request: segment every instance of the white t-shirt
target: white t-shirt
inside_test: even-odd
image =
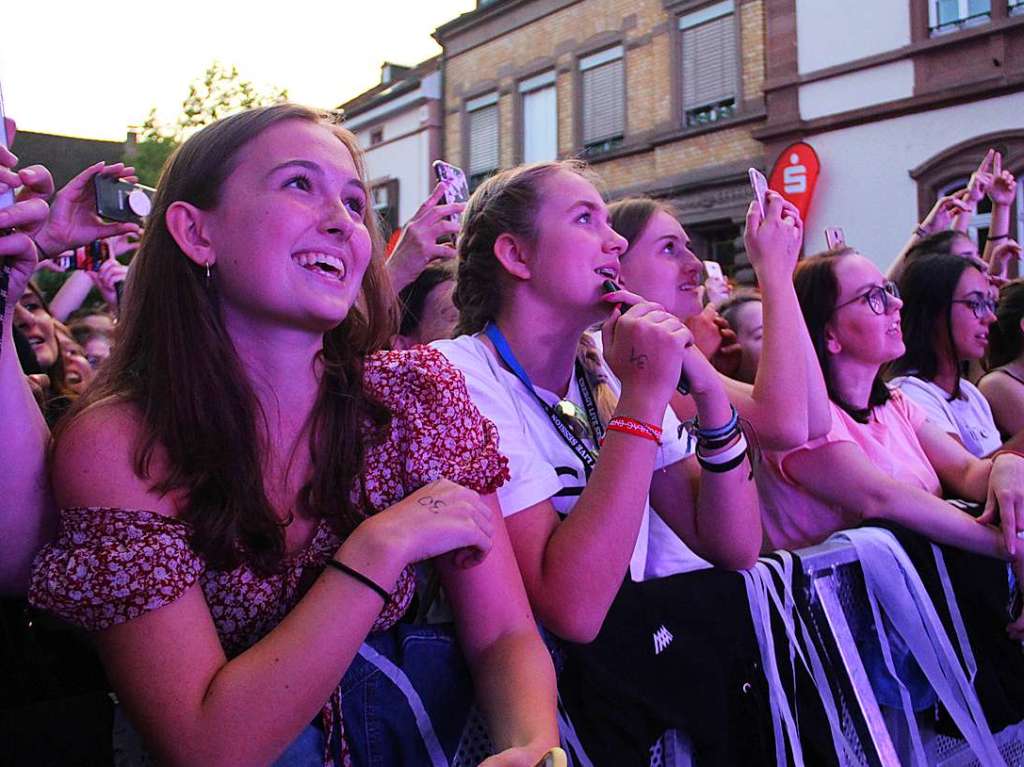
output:
[[[983,457],[1001,447],[1002,442],[988,402],[976,386],[964,378],[960,379],[961,396],[950,401],[948,393],[936,384],[914,376],[904,376],[893,379],[891,383],[926,411],[928,420],[946,432],[960,439],[967,450],[977,457]]]
[[[557,513],[563,517],[570,513],[587,481],[582,462],[554,428],[549,417],[523,383],[511,372],[505,369],[478,336],[463,336],[431,343],[463,373],[471,397],[481,413],[496,425],[499,436],[499,451],[509,459],[510,480],[497,491],[504,516],[509,516],[549,499]],[[709,563],[695,555],[652,510],[648,502],[630,563],[631,578],[636,581],[668,574],[710,567]],[[685,439],[679,439],[679,421],[668,407],[663,422],[663,445],[657,451],[656,470],[688,457]],[[568,387],[567,398],[583,407],[574,371]],[[535,392],[547,403],[553,405],[561,399],[554,393],[537,387]],[[618,396],[622,386],[606,367],[607,381]]]

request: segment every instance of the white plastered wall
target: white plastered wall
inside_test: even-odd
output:
[[[812,254],[825,249],[823,230],[825,226],[839,226],[844,229],[848,243],[860,250],[883,269],[890,264],[918,221],[916,182],[909,175],[909,171],[941,152],[972,137],[1002,130],[1019,130],[1024,109],[1024,92],[997,98],[875,122],[806,137],[805,141],[818,152],[821,168],[806,227],[805,253]]]
[[[800,75],[903,47],[910,43],[910,13],[908,0],[858,0],[854,2],[839,0],[796,0],[796,10],[798,45],[798,66]]]

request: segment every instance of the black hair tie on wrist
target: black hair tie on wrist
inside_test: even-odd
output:
[[[1008,232],[1007,234],[988,236],[987,239],[989,241],[997,241],[1010,238]]]
[[[332,567],[345,574],[366,586],[375,592],[381,597],[385,604],[389,603],[391,599],[390,593],[377,583],[365,575],[341,562],[331,558],[326,561],[326,565]]]

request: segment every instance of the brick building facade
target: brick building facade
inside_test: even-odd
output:
[[[674,202],[700,256],[732,266],[750,193],[746,169],[765,166],[764,146],[752,133],[766,124],[764,93],[765,65],[764,0],[501,0],[484,4],[437,29],[434,35],[443,48],[445,156],[476,178],[525,160],[585,156],[604,180],[611,199],[639,192]],[[547,109],[552,123],[546,129],[540,116]],[[530,134],[544,134],[535,142]]]

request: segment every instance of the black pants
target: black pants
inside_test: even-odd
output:
[[[559,686],[563,699],[589,757],[600,767],[647,767],[650,747],[666,729],[679,728],[690,738],[700,767],[715,765],[754,765],[775,763],[766,685],[741,574],[716,570],[703,570],[640,583],[624,582],[595,641],[587,645],[568,644]]]

